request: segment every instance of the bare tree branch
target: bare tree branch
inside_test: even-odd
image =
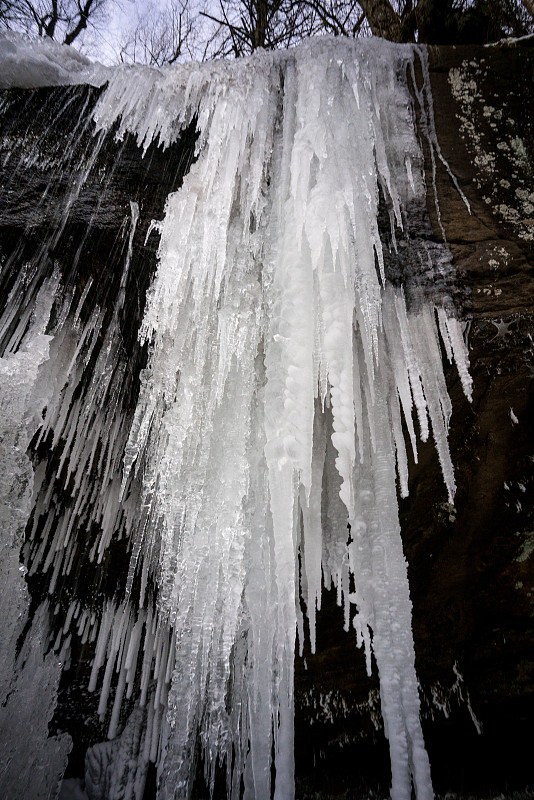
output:
[[[74,25],[67,33],[64,38],[64,43],[70,45],[80,34],[87,26],[88,20],[94,0],[87,0],[83,5],[78,1],[78,15]]]
[[[125,33],[120,50],[120,60],[126,62],[137,62],[160,66],[164,64],[172,64],[182,59],[203,59],[205,49],[211,42],[211,35],[207,34],[203,39],[200,33],[201,22],[199,11],[193,9],[191,0],[168,0],[167,5],[162,7],[159,3],[148,2],[135,20],[131,29]]]
[[[54,38],[56,26],[58,22],[59,16],[59,12],[57,0],[51,0],[51,8],[50,12],[47,16],[48,20],[44,28],[44,35],[50,38]],[[46,17],[42,18],[46,20]]]
[[[56,39],[67,44],[72,44],[86,29],[90,20],[95,18],[105,5],[110,4],[116,0],[0,0],[0,25],[5,28],[19,31],[30,34]]]

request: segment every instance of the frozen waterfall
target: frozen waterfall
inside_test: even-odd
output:
[[[393,800],[432,798],[430,768],[421,730],[408,581],[398,516],[398,496],[408,495],[408,446],[417,461],[417,441],[433,436],[450,501],[456,489],[447,438],[451,409],[441,355],[455,363],[467,397],[471,388],[462,329],[449,292],[453,272],[448,247],[413,234],[411,220],[425,218],[426,191],[421,137],[433,159],[439,158],[424,51],[417,46],[323,38],[286,52],[260,52],[250,59],[161,69],[129,68],[101,71],[54,48],[39,51],[14,40],[1,43],[14,85],[30,85],[28,64],[40,58],[57,83],[107,83],[82,118],[73,120],[70,140],[56,154],[25,153],[20,163],[30,169],[41,158],[71,159],[76,177],[57,213],[49,215],[49,238],[28,262],[21,246],[2,265],[3,313],[0,319],[2,439],[2,608],[2,643],[0,728],[23,752],[0,754],[0,785],[7,800],[22,796],[14,766],[24,758],[25,685],[36,673],[43,686],[32,713],[50,720],[62,667],[67,670],[75,652],[89,660],[88,690],[98,694],[98,715],[110,742],[89,748],[85,778],[89,798],[141,800],[148,762],[157,764],[159,799],[190,798],[199,754],[208,788],[213,793],[217,770],[224,766],[228,800],[290,800],[294,795],[293,724],[295,646],[307,629],[313,651],[322,585],[336,588],[344,611],[339,618],[365,652],[368,671],[378,669],[384,726],[390,749]],[[97,170],[105,137],[135,138],[140,148],[169,148],[192,126],[197,130],[194,162],[146,234],[158,238],[157,271],[149,286],[138,339],[127,347],[147,354],[140,376],[132,377],[124,341],[141,204],[133,198],[123,228],[120,255],[114,262],[116,291],[113,309],[99,299],[98,286],[82,272],[87,250],[82,237],[71,276],[54,265],[53,254],[91,170]],[[47,752],[38,797],[56,796],[69,747],[66,736],[47,739],[46,724],[31,746]],[[124,581],[102,579],[112,542],[124,543]],[[39,611],[31,610],[25,574],[41,591]],[[49,184],[35,203],[44,215],[55,190]],[[98,592],[79,590],[88,575],[98,575]],[[53,479],[37,455],[53,451]],[[91,144],[79,151],[88,130]]]

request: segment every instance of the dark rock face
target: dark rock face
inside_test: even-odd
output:
[[[411,464],[410,496],[399,507],[409,569],[417,666],[423,701],[423,722],[437,792],[500,793],[534,783],[529,731],[534,717],[534,472],[534,104],[532,93],[534,48],[503,46],[494,48],[442,48],[429,51],[436,129],[441,151],[471,206],[471,214],[440,160],[436,172],[439,220],[431,188],[432,166],[427,152],[428,210],[433,228],[429,238],[441,242],[443,226],[457,272],[459,310],[466,317],[474,391],[473,404],[466,402],[455,369],[448,376],[453,412],[450,442],[458,489],[454,507],[449,505],[433,445],[420,446],[419,464]],[[151,218],[161,218],[166,195],[179,184],[193,156],[194,134],[189,131],[176,154],[172,174],[167,171],[168,158],[152,146],[144,159],[132,139],[119,144],[109,137],[100,150],[63,229],[57,212],[88,152],[91,129],[76,131],[76,147],[67,170],[59,130],[70,130],[73,110],[95,103],[98,91],[85,88],[4,92],[3,139],[5,205],[0,206],[0,256],[6,263],[14,250],[21,261],[40,263],[44,274],[56,263],[77,299],[92,276],[91,302],[112,308],[119,280],[108,267],[128,247],[123,225],[133,199],[141,209],[126,305],[121,321],[126,360],[136,365],[121,395],[125,408],[135,404],[138,374],[145,358],[136,337],[147,286],[155,267],[155,240],[144,241]],[[296,662],[296,757],[298,798],[368,797],[370,786],[385,796],[389,788],[389,755],[382,729],[377,677],[366,677],[363,654],[356,650],[354,634],[342,632],[342,612],[332,594],[325,591],[318,620],[317,655],[306,651]],[[89,653],[74,642],[73,667],[64,671],[53,730],[68,730],[75,740],[69,774],[82,775],[85,748],[106,736],[98,725],[86,725],[86,718],[95,718],[95,698],[86,692]],[[107,596],[124,577],[125,547],[119,540],[110,547],[105,569],[85,574],[85,591]],[[58,455],[46,448],[33,455],[53,471]],[[39,146],[27,154],[20,149],[30,128]],[[34,203],[53,176],[53,188],[46,205]],[[30,584],[36,606],[45,590],[35,578]],[[9,272],[0,292],[2,305],[14,279]],[[72,598],[68,583],[64,588],[64,613]],[[78,269],[80,241],[84,249],[83,273]],[[32,181],[19,183],[20,174],[31,171]],[[51,225],[62,232],[50,238]],[[30,162],[38,151],[40,163]],[[49,126],[51,108],[55,127]]]
[[[413,565],[414,609],[420,604],[414,619],[422,683],[434,681],[435,662],[443,671],[444,659],[457,661],[474,713],[480,721],[481,735],[460,735],[455,747],[461,769],[458,778],[468,785],[502,789],[532,783],[532,764],[526,745],[534,709],[534,640],[532,595],[534,562],[529,558],[534,504],[534,443],[532,378],[534,319],[534,138],[534,113],[528,96],[534,59],[533,49],[507,47],[468,52],[451,50],[434,55],[434,92],[440,98],[447,87],[452,101],[435,102],[436,124],[443,152],[472,205],[471,214],[446,192],[440,193],[442,219],[460,277],[471,292],[470,358],[475,390],[471,409],[452,386],[454,413],[450,442],[457,469],[458,490],[455,513],[432,527],[432,568],[417,568],[416,548],[407,536],[407,555]],[[423,504],[416,498],[405,529],[415,531],[415,520],[422,520]],[[473,100],[464,102],[465,76],[478,87]],[[453,111],[457,126],[446,125]],[[414,473],[416,497],[418,475]]]
[[[472,209],[470,213],[443,164],[437,161],[436,183],[440,216],[457,272],[459,301],[466,319],[474,391],[472,404],[467,403],[454,370],[447,376],[453,405],[450,444],[458,488],[454,507],[449,506],[433,446],[421,446],[419,463],[411,465],[410,497],[400,503],[403,539],[409,567],[417,670],[421,686],[423,723],[436,792],[502,793],[534,784],[530,742],[534,708],[534,420],[534,110],[532,99],[533,49],[518,45],[487,48],[434,48],[429,53],[436,129],[441,151]],[[376,682],[366,679],[362,654],[354,652],[354,634],[339,635],[341,611],[329,595],[319,616],[317,655],[306,654],[297,664],[297,707],[296,724],[298,796],[360,797],[370,785],[385,795],[389,785],[389,765],[382,733],[371,721],[379,711]],[[432,166],[427,160],[428,209],[437,241],[441,229],[431,191]]]

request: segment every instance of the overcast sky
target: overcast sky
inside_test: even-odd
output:
[[[92,58],[106,64],[115,64],[119,61],[120,53],[120,46],[129,32],[134,30],[138,17],[146,13],[148,8],[153,8],[155,16],[158,9],[165,11],[173,0],[109,0],[105,11],[106,17],[104,22],[100,19],[96,19],[92,28],[83,39],[83,43],[75,42],[75,46],[87,55]],[[188,0],[188,6],[193,14],[199,10],[217,6],[216,0],[209,2],[202,0]],[[197,23],[202,25],[201,18],[197,18]]]
[[[116,63],[118,59],[119,43],[128,29],[134,26],[137,10],[141,10],[147,4],[142,0],[110,0],[105,23],[96,23],[92,36],[88,36],[84,46],[80,48],[89,56],[105,63]]]

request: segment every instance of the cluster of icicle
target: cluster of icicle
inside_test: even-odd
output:
[[[406,76],[415,58],[414,50],[373,43],[315,42],[283,56],[262,54],[249,62],[146,75],[146,85],[117,73],[95,113],[97,124],[106,128],[119,119],[119,135],[131,130],[144,148],[156,135],[166,145],[198,114],[199,157],[179,191],[169,197],[160,230],[159,265],[140,334],[151,344],[150,359],[125,454],[124,486],[132,473],[142,471],[144,519],[134,533],[131,569],[155,573],[158,587],[158,621],[174,630],[174,659],[168,699],[168,728],[163,766],[164,796],[188,796],[197,737],[201,740],[208,784],[213,787],[215,760],[226,757],[229,797],[238,798],[242,781],[246,798],[269,798],[273,747],[276,772],[275,799],[287,800],[293,793],[293,661],[299,602],[298,553],[302,559],[301,589],[315,648],[315,613],[320,604],[321,578],[339,589],[370,663],[371,641],[380,676],[383,717],[391,751],[393,798],[410,798],[412,781],[420,798],[431,796],[430,773],[420,728],[407,577],[399,530],[395,462],[402,495],[408,490],[401,408],[415,455],[414,407],[423,441],[431,425],[450,498],[455,489],[447,442],[450,403],[444,381],[434,305],[430,300],[408,311],[402,291],[386,284],[377,220],[380,189],[396,226],[403,227],[403,211],[423,193],[421,159]],[[469,393],[465,351],[459,323],[440,306],[436,315],[444,347],[455,358]],[[349,574],[354,574],[355,593],[349,594]]]
[[[424,205],[425,185],[410,85],[417,59],[425,70],[425,51],[381,42],[323,39],[284,53],[260,53],[246,61],[175,67],[167,70],[117,70],[93,113],[97,129],[133,133],[144,149],[155,139],[168,146],[191,121],[198,120],[197,159],[178,191],[168,196],[164,219],[154,224],[160,235],[158,271],[149,293],[140,337],[150,345],[138,403],[126,436],[113,413],[102,417],[102,373],[111,380],[106,360],[117,346],[112,325],[95,374],[91,406],[64,394],[84,338],[92,338],[96,321],[64,338],[72,353],[54,372],[59,402],[48,402],[41,434],[70,435],[63,452],[71,461],[78,506],[59,528],[29,535],[29,570],[66,571],[76,525],[92,490],[88,482],[94,464],[105,474],[96,504],[102,534],[89,557],[100,558],[119,523],[132,541],[127,595],[109,602],[101,616],[74,603],[62,630],[96,642],[90,690],[101,688],[100,715],[110,720],[109,737],[118,734],[122,699],[142,693],[137,753],[158,762],[159,798],[189,798],[200,745],[208,788],[213,789],[217,765],[226,763],[228,800],[290,800],[293,795],[293,670],[297,629],[302,644],[305,607],[312,651],[322,586],[334,586],[371,671],[371,655],[378,668],[384,726],[390,744],[393,800],[432,797],[430,770],[420,725],[408,582],[398,520],[397,495],[407,495],[408,461],[403,426],[417,460],[416,426],[423,442],[432,431],[450,500],[454,494],[454,476],[446,438],[451,410],[442,367],[441,346],[456,365],[468,397],[470,382],[461,325],[451,311],[449,298],[407,289],[389,282],[377,219],[380,201],[390,213],[392,259],[411,207]],[[431,149],[435,146],[427,87],[416,94]],[[99,413],[99,428],[108,448],[91,447],[91,429]],[[142,781],[133,781],[130,797],[141,797]],[[156,585],[155,609],[146,588]],[[429,267],[414,263],[414,277]],[[138,211],[132,206],[132,232]],[[139,496],[133,513],[133,487]]]

